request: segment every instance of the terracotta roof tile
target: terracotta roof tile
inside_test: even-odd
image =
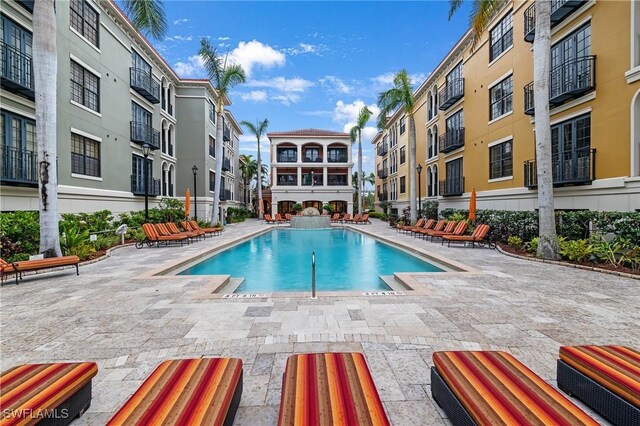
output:
[[[340,132],[318,129],[309,128],[307,129],[303,129],[287,131],[277,132],[270,132],[266,135],[269,137],[278,136],[301,136],[324,137],[349,137],[349,133]]]

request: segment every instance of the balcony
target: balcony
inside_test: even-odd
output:
[[[227,189],[223,189],[222,191],[221,189],[220,200],[221,201],[225,201],[232,200],[231,191],[232,190]]]
[[[31,13],[33,13],[35,2],[35,0],[16,0],[16,2],[26,10],[30,12]]]
[[[444,197],[451,196],[459,196],[464,194],[464,177],[460,176],[454,177],[439,181],[439,194]]]
[[[223,128],[223,140],[227,142],[229,142],[231,137],[231,132],[229,127],[225,125]]]
[[[229,158],[224,157],[222,163],[222,171],[227,171],[227,172],[231,170],[231,162]]]
[[[31,100],[35,99],[33,72],[32,58],[14,47],[0,41],[1,59],[1,86],[9,91],[17,93],[26,97]]]
[[[379,156],[383,156],[387,154],[388,152],[388,145],[385,143],[383,144],[377,148],[377,155]]]
[[[151,149],[154,150],[160,149],[160,132],[149,125],[144,123],[135,121],[130,121],[130,137],[132,142],[142,145],[146,144],[150,145]]]
[[[595,178],[595,159],[596,149],[588,147],[560,154],[554,154],[552,157],[552,170],[554,187],[580,185],[590,184]],[[530,189],[537,188],[537,164],[535,159],[524,162],[524,186]]]
[[[303,154],[303,159],[301,160],[305,163],[320,163],[322,162],[322,158],[319,156],[307,156]]]
[[[327,185],[330,186],[347,186],[349,185],[348,181],[348,177],[345,175],[328,175],[327,178],[328,180]]]
[[[385,168],[381,169],[379,169],[377,170],[377,174],[378,178],[383,179],[387,178],[388,176],[388,170]]]
[[[552,29],[585,3],[585,0],[551,0],[551,12],[550,21]],[[535,38],[535,2],[524,11],[524,40],[527,42],[533,42]]]
[[[454,104],[464,96],[464,78],[452,80],[445,85],[439,92],[438,96],[440,101],[439,109],[444,111],[450,107]]]
[[[2,160],[0,174],[0,179],[3,185],[28,186],[38,186],[37,167],[37,152],[33,151],[19,149],[6,146],[2,146]]]
[[[594,90],[596,85],[595,66],[596,56],[592,55],[567,61],[562,64],[555,67],[550,72],[549,104],[550,108],[556,107],[570,100],[578,98]],[[525,114],[534,115],[535,103],[533,82],[524,87]]]
[[[145,99],[154,104],[160,103],[160,85],[153,79],[152,75],[145,70],[132,67],[130,69],[130,87],[144,97]]]
[[[137,175],[131,175],[131,191],[134,195],[143,196],[145,195],[145,191],[144,178]],[[148,183],[148,196],[159,196],[161,193],[161,184],[160,179],[155,179],[149,176]]]
[[[465,131],[464,127],[459,129],[451,129],[443,134],[439,135],[439,151],[443,153],[447,153],[455,150],[460,148],[464,146],[464,139]]]
[[[378,191],[377,196],[379,202],[383,202],[388,200],[388,193],[386,192],[379,192]]]
[[[297,186],[297,176],[295,175],[279,175],[277,176],[277,180],[276,182],[277,186]]]
[[[327,155],[327,159],[328,163],[347,163],[348,161],[348,155],[346,150],[328,150]]]
[[[285,151],[283,152],[278,152],[277,157],[277,162],[288,163],[293,163],[297,162],[297,153],[294,151]]]
[[[302,186],[323,186],[323,177],[322,173],[306,173],[302,174]]]

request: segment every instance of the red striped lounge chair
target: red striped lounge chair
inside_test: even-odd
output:
[[[599,424],[557,390],[543,380],[511,355],[505,352],[489,351],[450,351],[446,352],[436,352],[432,355],[434,366],[431,370],[431,389],[434,400],[445,412],[454,425],[540,425],[570,425],[595,426]]]
[[[616,425],[640,425],[640,351],[631,348],[622,346],[569,346],[560,348],[557,366],[557,382],[559,388],[570,395],[578,398],[612,423]]]
[[[33,425],[37,423],[46,424],[66,425],[82,415],[89,407],[91,403],[91,392],[92,380],[98,371],[97,364],[92,362],[75,363],[24,364],[3,372],[0,376],[0,406],[2,410],[0,421],[1,426]]]
[[[287,213],[285,215],[285,220],[288,222],[292,221],[291,220],[291,214]]]
[[[242,360],[234,358],[199,358],[193,359],[169,360],[161,363],[111,419],[107,424],[110,426],[123,425],[232,425],[240,401],[242,390]]]
[[[429,219],[425,221],[424,221],[422,225],[423,226],[416,226],[419,222],[413,227],[409,227],[409,231],[413,237],[413,234],[418,233],[418,230],[424,230],[431,229],[434,225],[436,223],[434,219]]]
[[[331,222],[340,222],[340,213],[334,213],[332,217],[331,218]]]
[[[187,237],[182,235],[167,235],[161,234],[154,224],[146,223],[142,224],[142,228],[145,234],[145,239],[136,243],[136,248],[141,249],[145,244],[150,247],[154,245],[159,248],[160,243],[167,245],[173,242],[179,242],[181,247],[186,240],[188,243]]]
[[[370,425],[381,426],[390,424],[363,354],[359,353],[313,353],[292,355],[288,358],[283,378],[283,385],[278,423],[279,426],[336,425]]]
[[[272,218],[270,214],[264,214],[264,221],[267,223],[277,223],[275,219]]]
[[[196,229],[191,226],[191,224],[187,221],[181,221],[180,223],[182,227],[185,231],[193,232],[194,233],[199,237],[201,236],[206,239],[206,232],[202,229]]]
[[[281,214],[279,213],[277,213],[275,219],[276,223],[285,222],[286,222],[286,220],[282,218]]]
[[[211,227],[201,228],[195,220],[191,220],[187,222],[189,223],[187,224],[191,225],[191,230],[194,231],[204,231],[206,234],[217,235],[221,234],[224,230],[224,228],[220,227]]]
[[[467,243],[471,243],[471,246],[474,248],[476,243],[483,247],[488,242],[487,237],[491,228],[489,225],[484,224],[480,224],[475,228],[474,232],[470,235],[446,235],[442,236],[442,244],[446,241],[448,242],[448,246],[450,246],[452,242],[462,242],[466,245]],[[489,241],[489,247],[492,247]]]
[[[468,227],[468,222],[463,220],[457,223],[453,231],[447,232],[447,229],[440,232],[435,231],[430,234],[431,242],[435,238],[443,238],[443,236],[449,236],[451,235],[460,236],[464,234]]]
[[[417,234],[420,234],[420,236],[424,236],[425,239],[428,234],[429,233],[435,231],[442,231],[445,227],[447,225],[447,221],[445,220],[439,220],[435,225],[433,228],[416,229],[414,232]]]
[[[414,229],[423,227],[425,220],[424,218],[419,218],[415,224],[416,225],[407,224],[409,225],[404,225],[396,226],[396,231],[399,232],[410,232]]]
[[[164,224],[165,226],[172,235],[183,235],[193,240],[200,237],[200,234],[194,231],[180,231],[175,223],[171,222],[168,222]]]
[[[342,216],[342,221],[343,223],[351,221],[351,215],[349,213],[345,213],[343,217]]]

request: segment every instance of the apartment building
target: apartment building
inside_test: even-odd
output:
[[[304,129],[284,132],[271,132],[267,134],[270,142],[271,173],[272,179],[271,192],[271,213],[292,213],[294,203],[299,203],[305,207],[314,207],[321,211],[324,204],[330,204],[335,212],[353,214],[353,189],[351,182],[353,164],[350,139],[349,134],[345,133],[315,129]]]
[[[217,94],[208,81],[181,79],[152,46],[133,26],[121,10],[111,1],[74,0],[56,3],[58,64],[57,81],[57,160],[59,208],[61,212],[85,212],[106,209],[116,212],[143,209],[145,186],[152,208],[163,197],[184,198],[186,188],[194,185],[192,167],[197,164],[202,181],[197,190],[200,198],[198,217],[206,217],[210,212],[212,196],[208,190],[208,169],[215,169],[215,160],[195,164],[191,153],[200,152],[197,161],[206,159],[210,134],[215,135],[215,109],[212,124],[210,105],[216,104]],[[4,1],[2,6],[1,123],[2,133],[1,210],[38,210],[36,133],[32,54],[32,1]],[[237,170],[238,127],[230,125],[227,134],[231,174]],[[229,174],[228,185],[233,188],[237,179]],[[235,191],[231,190],[228,199],[232,201]],[[236,122],[229,113],[229,121]]]
[[[424,155],[421,187],[423,200],[438,199],[441,208],[451,207],[466,208],[472,188],[477,191],[479,208],[529,210],[537,208],[537,190],[534,129],[535,120],[533,98],[533,43],[535,27],[535,10],[533,1],[511,1],[495,15],[475,49],[471,49],[472,32],[465,34],[416,91],[415,96],[425,108],[415,115],[417,129],[423,129],[424,133],[417,137],[418,157]],[[561,209],[616,210],[625,211],[640,209],[640,100],[640,10],[634,2],[623,2],[558,0],[552,2],[552,31],[550,99],[555,207]],[[385,156],[377,156],[377,162],[383,161]]]

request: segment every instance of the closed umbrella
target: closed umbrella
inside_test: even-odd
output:
[[[185,217],[187,218],[189,217],[190,209],[190,192],[189,188],[186,189],[185,198],[184,208],[185,212]]]
[[[476,218],[476,192],[474,187],[472,191],[470,199],[469,212],[469,220],[473,222]]]

